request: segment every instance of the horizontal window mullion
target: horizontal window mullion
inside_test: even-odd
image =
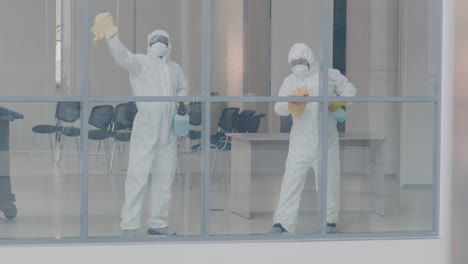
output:
[[[86,101],[86,97],[74,96],[67,97],[53,96],[42,97],[32,96],[0,96],[0,102],[75,102]]]
[[[329,96],[328,98],[327,96],[327,101],[332,102],[340,102],[344,101],[349,102],[437,102],[440,100],[436,97],[427,96],[415,97],[397,97],[399,96],[393,97],[362,97],[358,96],[352,97],[343,97]]]
[[[80,244],[105,244],[112,243],[133,244],[138,243],[161,244],[174,243],[178,244],[189,243],[206,243],[223,242],[260,243],[274,243],[274,241],[296,242],[339,241],[372,240],[396,240],[419,239],[435,239],[439,238],[437,232],[428,231],[426,232],[396,232],[374,233],[360,233],[320,234],[297,234],[285,236],[281,235],[275,236],[271,234],[268,239],[264,236],[234,235],[226,236],[212,236],[206,237],[200,236],[178,237],[143,237],[132,240],[123,240],[117,237],[90,237],[85,239],[77,237],[75,238],[67,238],[55,239],[51,238],[37,239],[28,239],[0,240],[0,247],[15,245],[42,245],[46,244],[55,245]]]
[[[205,97],[201,97],[199,96],[195,97],[183,96],[140,96],[142,97],[130,96],[122,97],[116,96],[112,96],[98,97],[94,96],[86,98],[87,101],[94,102],[122,102],[126,101],[145,102],[180,102],[184,101],[189,102],[202,102],[206,101]]]
[[[93,96],[89,97],[77,96],[67,96],[63,97],[57,96],[40,97],[28,96],[8,96],[4,97],[0,97],[0,102],[58,102],[65,101],[69,102],[78,101],[101,102],[121,102],[125,101],[148,102],[167,102],[184,101],[209,102],[213,103],[220,102],[298,102],[325,102],[325,97],[281,97],[277,96],[273,97],[249,97],[245,96],[241,97],[203,97],[199,96],[195,97],[181,96],[169,96],[165,97],[151,96],[144,97],[126,96]],[[439,98],[431,96],[397,97],[344,97],[328,96],[326,101],[333,102],[340,102],[345,100],[347,102],[440,102]]]
[[[323,101],[323,97],[277,97],[279,96],[271,97],[266,96],[264,97],[248,97],[244,96],[246,97],[213,97],[209,98],[209,101],[213,103],[220,102],[275,102],[318,102]]]

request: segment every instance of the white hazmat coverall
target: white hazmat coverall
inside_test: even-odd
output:
[[[140,228],[140,219],[148,181],[151,174],[151,208],[148,223],[150,228],[155,229],[168,227],[168,218],[171,195],[171,186],[175,175],[177,158],[177,138],[171,131],[171,124],[176,111],[175,103],[171,102],[154,103],[148,102],[137,102],[138,113],[135,118],[131,138],[130,155],[127,176],[125,186],[125,199],[121,215],[121,230],[134,230]],[[134,96],[187,96],[187,81],[180,66],[169,59],[171,48],[170,41],[165,51],[160,48],[155,50],[150,47],[150,40],[155,36],[163,36],[169,39],[169,35],[165,31],[158,30],[148,35],[148,55],[132,54],[121,42],[117,35],[107,40],[111,53],[117,64],[129,72],[130,81]],[[161,57],[157,53],[166,54]]]
[[[279,203],[274,216],[274,223],[279,223],[290,233],[294,232],[297,221],[301,195],[309,169],[313,169],[316,176],[316,184],[318,188],[318,182],[320,155],[321,151],[319,141],[320,116],[319,103],[308,102],[301,117],[293,119],[293,123],[290,135],[289,149],[284,176],[282,183]],[[337,123],[330,112],[328,117],[328,158],[327,223],[337,223],[340,207],[340,174],[339,143]],[[289,96],[291,92],[306,85],[309,90],[309,96],[319,96],[319,68],[312,50],[307,45],[300,43],[294,45],[289,54],[289,62],[302,59],[306,59],[310,66],[306,72],[298,72],[293,67],[293,73],[285,79],[280,89],[279,96]],[[356,88],[337,70],[329,69],[329,96],[355,96]],[[275,106],[275,112],[281,116],[289,116],[288,102],[277,102]]]

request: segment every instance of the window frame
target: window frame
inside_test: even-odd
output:
[[[212,33],[212,0],[203,0],[203,50],[202,75],[203,95],[194,97],[142,97],[90,96],[89,69],[90,22],[89,11],[89,0],[81,0],[82,18],[80,51],[81,55],[81,70],[83,77],[80,96],[47,96],[43,97],[21,96],[0,96],[0,102],[44,102],[77,101],[82,102],[81,141],[82,150],[80,154],[81,164],[81,208],[80,237],[55,239],[0,239],[0,245],[25,244],[47,244],[114,243],[118,242],[127,243],[153,242],[167,243],[171,242],[186,243],[204,242],[208,243],[224,241],[232,242],[275,241],[310,241],[333,240],[345,241],[349,240],[439,238],[440,196],[441,106],[442,45],[442,26],[443,0],[434,0],[435,34],[434,52],[436,69],[435,84],[435,96],[359,97],[346,98],[350,102],[373,103],[377,102],[398,103],[432,103],[434,107],[434,160],[433,164],[434,170],[432,190],[433,194],[433,230],[426,232],[344,233],[336,234],[326,234],[326,213],[321,212],[321,232],[316,234],[295,234],[287,236],[235,235],[214,236],[209,234],[210,194],[210,170],[203,169],[202,200],[201,234],[196,236],[159,238],[141,238],[131,241],[120,238],[93,237],[88,234],[89,227],[88,212],[89,195],[88,152],[88,119],[90,111],[90,103],[97,102],[120,102],[125,101],[156,102],[195,101],[203,103],[203,120],[211,120],[211,104],[222,102],[258,102],[268,103],[298,101],[297,98],[288,98],[275,96],[253,97],[248,96],[234,97],[219,97],[211,96],[211,81],[212,67],[211,63]],[[320,96],[299,99],[306,102],[319,102],[322,115],[321,122],[322,142],[328,142],[327,124],[328,120],[327,103],[343,101],[339,98],[327,96],[328,79],[322,76],[328,76],[330,47],[330,32],[333,28],[330,19],[332,0],[320,0],[321,12],[320,39],[321,43],[320,56]],[[328,148],[327,144],[322,144],[322,172],[320,185],[323,190],[327,190],[327,159]],[[209,144],[203,144],[203,168],[209,168]],[[321,193],[321,208],[327,208],[326,191]],[[203,131],[211,131],[210,122],[204,122]],[[210,142],[210,133],[203,133],[203,142]]]

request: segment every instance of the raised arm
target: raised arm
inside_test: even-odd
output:
[[[122,67],[131,73],[138,74],[141,66],[139,61],[136,55],[132,53],[122,44],[118,35],[116,33],[112,38],[107,40],[108,45],[111,53],[115,60],[116,64]]]
[[[91,31],[94,35],[93,43],[96,44],[101,40],[105,38],[106,39],[112,55],[114,58],[117,64],[124,68],[128,71],[132,73],[138,73],[140,69],[140,64],[136,55],[131,53],[121,42],[117,34],[118,30],[114,23],[112,16],[108,13],[101,13],[96,16],[95,20],[94,25],[91,29]]]

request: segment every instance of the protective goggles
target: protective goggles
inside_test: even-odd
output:
[[[149,40],[149,45],[150,47],[155,44],[159,42],[160,42],[166,45],[167,46],[169,46],[169,39],[167,37],[160,35],[156,35],[152,37]]]
[[[308,61],[306,59],[302,58],[301,59],[297,59],[290,62],[292,63],[290,63],[292,67],[296,66],[297,65],[304,65],[308,66],[309,70],[310,69],[310,65]]]

